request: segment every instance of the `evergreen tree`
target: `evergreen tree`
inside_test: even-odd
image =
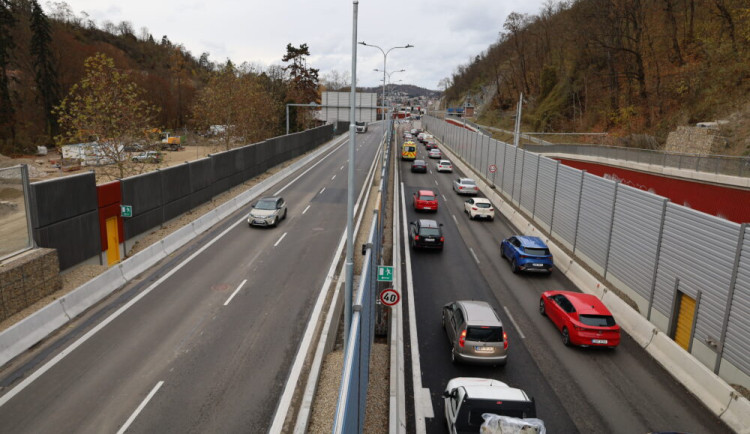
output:
[[[10,139],[11,142],[15,142],[15,111],[12,105],[9,84],[9,78],[7,73],[10,67],[10,63],[11,51],[15,46],[11,33],[12,28],[16,21],[11,10],[12,6],[9,0],[0,0],[0,140]]]
[[[30,26],[32,31],[31,44],[31,51],[38,94],[44,109],[47,131],[51,141],[58,131],[56,120],[51,110],[59,103],[59,88],[55,63],[51,47],[52,38],[49,22],[37,0],[33,0]]]

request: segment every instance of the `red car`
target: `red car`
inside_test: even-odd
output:
[[[593,346],[615,348],[620,342],[620,328],[616,323],[612,315],[605,305],[595,295],[564,291],[546,291],[541,296],[539,304],[539,310],[541,314],[549,317],[555,325],[562,333],[563,343],[566,345]]]
[[[418,211],[420,210],[437,211],[438,209],[438,203],[436,195],[433,191],[429,190],[420,190],[414,194],[413,201],[414,209]]]

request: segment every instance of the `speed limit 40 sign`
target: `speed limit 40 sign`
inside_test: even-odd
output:
[[[384,289],[380,294],[380,299],[381,303],[387,306],[393,306],[399,303],[400,299],[400,294],[394,289],[390,288],[388,289]]]

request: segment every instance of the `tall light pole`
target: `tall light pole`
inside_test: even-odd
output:
[[[399,70],[390,72],[390,73],[385,72],[385,70],[380,71],[382,70],[376,68],[376,69],[373,70],[379,72],[384,72],[387,74],[388,82],[388,83],[392,83],[391,76],[392,74],[401,72],[405,72],[407,70],[403,69]],[[385,101],[383,101],[383,105],[386,106]],[[385,98],[385,91],[383,97]],[[385,87],[385,82],[384,85]]]
[[[362,41],[358,43],[365,46],[375,47],[379,49],[383,54],[384,58],[383,75],[383,93],[382,102],[385,107],[385,96],[386,74],[386,66],[387,56],[393,49],[402,48],[413,48],[414,46],[410,44],[404,46],[400,46],[392,47],[385,51],[380,47],[376,45],[371,44],[367,44],[366,42]],[[385,120],[386,111],[384,110],[383,120]]]

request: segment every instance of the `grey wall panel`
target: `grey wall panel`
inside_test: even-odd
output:
[[[619,184],[617,194],[611,242],[607,272],[624,283],[646,300],[650,299],[650,294],[655,268],[663,212],[666,199],[644,191],[627,186]]]
[[[227,177],[225,178],[219,179],[214,182],[211,187],[213,197],[218,195],[221,194],[230,188],[231,188],[231,177]]]
[[[654,306],[667,317],[671,317],[671,308],[674,295],[675,278],[679,278],[679,290],[691,297],[695,298],[700,290],[702,295],[698,310],[695,337],[701,339],[711,338],[715,340],[719,338],[734,261],[740,226],[735,223],[677,205],[669,203],[667,207],[660,258],[658,266]]]
[[[534,215],[536,219],[544,223],[549,227],[552,223],[552,214],[554,201],[555,185],[558,161],[543,157],[538,158],[538,174]]]
[[[93,257],[98,256],[101,251],[100,232],[98,210],[93,210],[41,228],[35,228],[32,235],[38,246],[57,249],[60,269],[64,270]]]
[[[750,373],[750,337],[750,292],[750,226],[746,226],[744,230],[740,261],[735,285],[724,348],[724,357],[746,373]]]
[[[561,164],[558,171],[557,184],[555,195],[555,206],[553,214],[552,232],[556,233],[564,240],[572,245],[575,241],[577,216],[581,182],[581,171]]]
[[[168,203],[163,206],[163,217],[165,222],[177,217],[186,212],[192,209],[191,198],[191,194]]]
[[[125,205],[132,205],[133,217],[134,218],[143,213],[147,213],[154,209],[161,207],[163,203],[162,196],[162,181],[160,171],[153,171],[124,179],[121,181],[122,197],[122,203]]]
[[[210,158],[204,158],[202,159],[193,161],[188,164],[189,168],[189,175],[191,190],[192,193],[210,186],[213,181],[212,163]]]
[[[30,211],[33,228],[43,227],[98,209],[98,203],[95,176],[93,172],[81,174],[32,183],[30,185]]]
[[[191,208],[197,207],[211,200],[213,196],[213,191],[210,186],[205,188],[198,190],[194,192],[190,195],[190,202]]]
[[[608,246],[616,183],[591,174],[585,173],[581,197],[580,212],[576,244],[576,249],[589,258],[602,269],[598,270],[603,274]]]
[[[125,239],[129,239],[160,225],[163,223],[163,209],[161,207],[139,214],[124,220],[123,224],[125,236]]]
[[[229,177],[235,173],[235,167],[234,162],[237,151],[235,150],[230,150],[210,155],[215,181],[221,179]]]
[[[520,205],[530,216],[534,211],[534,205],[536,198],[536,188],[539,160],[539,155],[525,151],[524,151],[522,176],[521,185],[519,186],[520,194]]]
[[[504,156],[504,163],[503,182],[502,186],[503,190],[508,196],[512,196],[513,192],[514,178],[515,167],[517,148],[513,146],[506,146]]]
[[[505,174],[506,169],[505,164],[506,160],[505,157],[507,145],[503,143],[493,139],[492,143],[497,146],[497,150],[495,156],[495,163],[498,168],[498,172],[496,174],[496,180],[495,182],[499,190],[504,190],[503,182]]]
[[[521,195],[521,183],[523,171],[523,167],[525,156],[525,150],[518,148],[515,154],[514,170],[513,175],[512,195],[513,201],[517,203],[520,199]]]
[[[160,170],[161,176],[161,185],[163,202],[167,203],[188,196],[191,192],[190,169],[188,164],[183,164],[181,165],[167,168]]]

